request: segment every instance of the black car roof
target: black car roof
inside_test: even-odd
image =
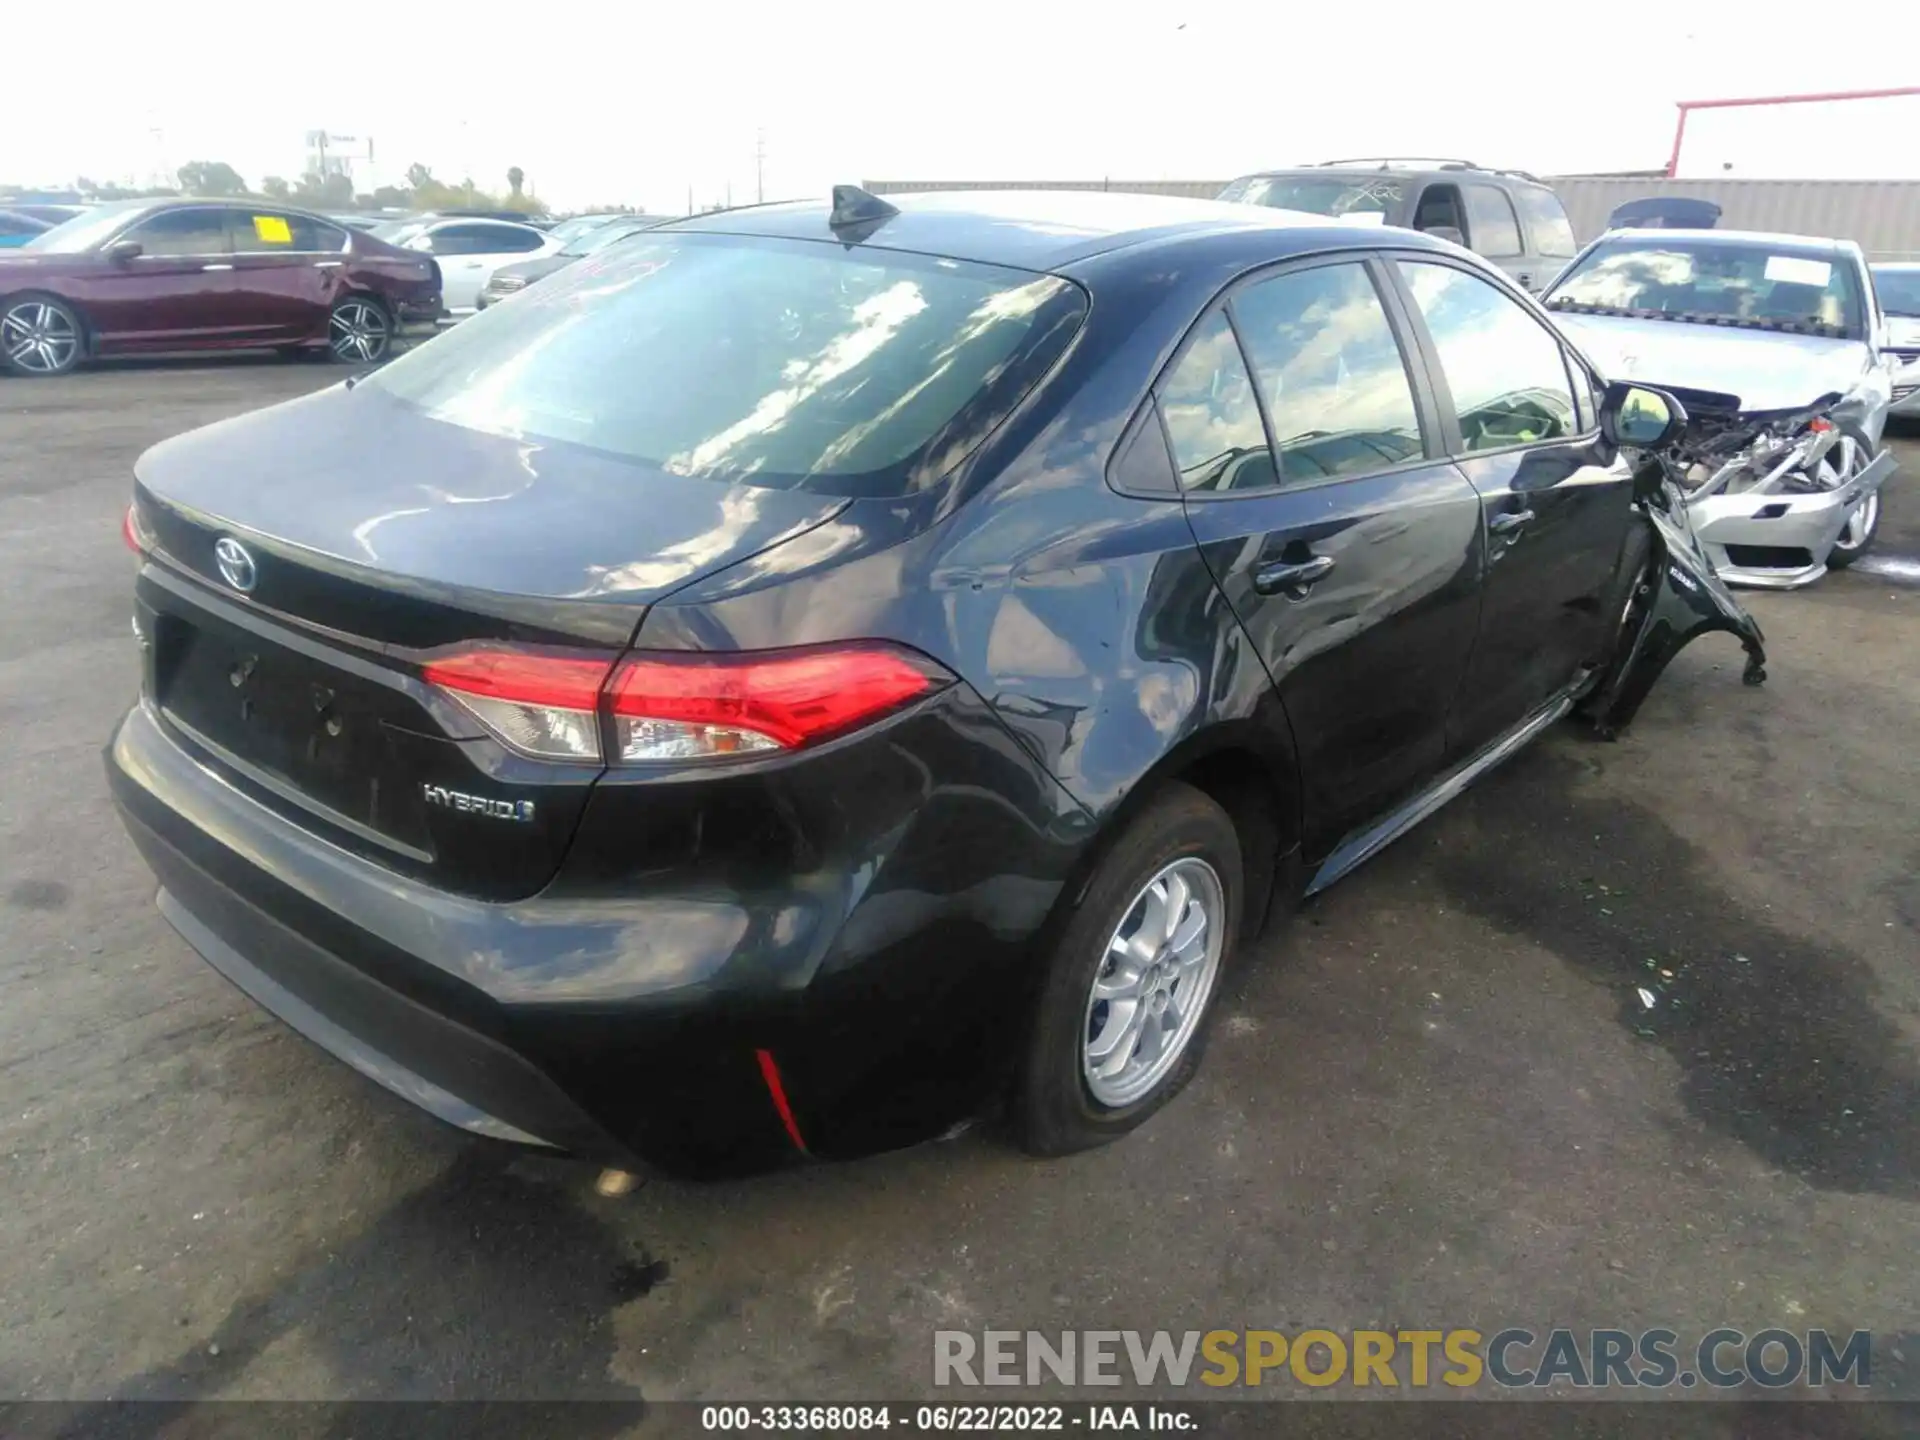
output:
[[[1380,243],[1378,227],[1349,227],[1327,217],[1236,203],[1141,194],[1089,191],[926,191],[884,197],[900,211],[870,231],[854,232],[859,244],[1042,271],[1059,270],[1096,255],[1150,241],[1227,232],[1292,232],[1300,237],[1297,249],[1324,248],[1334,232]],[[663,229],[808,239],[830,238],[828,203],[814,200],[754,206],[666,222]],[[1425,240],[1414,232],[1395,232],[1395,241],[1420,246]]]

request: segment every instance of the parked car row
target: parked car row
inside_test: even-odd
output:
[[[385,359],[396,336],[473,313],[483,285],[504,265],[531,260],[577,258],[602,226],[619,225],[623,234],[656,222],[625,215],[581,217],[546,231],[529,223],[470,213],[396,217],[328,216],[252,201],[159,198],[87,206],[0,206],[0,366],[18,376],[58,375],[96,357],[147,352],[277,347],[292,353],[324,353],[346,363],[365,364]]]

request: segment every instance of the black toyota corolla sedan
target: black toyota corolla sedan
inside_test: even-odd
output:
[[[106,755],[124,821],[159,877],[161,910],[196,950],[256,1001],[366,1075],[467,1131],[602,1159],[714,1172],[899,1146],[996,1110],[1030,1150],[1056,1154],[1121,1136],[1163,1105],[1193,1074],[1223,971],[1247,943],[1571,709],[1611,730],[1694,633],[1731,630],[1759,661],[1760,635],[1701,560],[1648,458],[1682,420],[1670,396],[1602,382],[1525,295],[1469,253],[1428,237],[1243,206],[1097,194],[919,195],[892,204],[845,186],[831,204],[770,205],[691,219],[627,240],[366,377],[165,442],[140,459],[125,533],[135,551],[143,691]]]

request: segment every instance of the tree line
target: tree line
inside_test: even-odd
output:
[[[294,181],[273,174],[263,178],[258,191],[250,189],[245,179],[228,162],[192,161],[177,169],[178,188],[138,188],[96,183],[84,176],[75,180],[75,187],[83,196],[100,201],[173,194],[211,198],[257,198],[322,210],[384,209],[437,210],[460,208],[512,209],[537,217],[549,213],[546,203],[526,189],[524,173],[517,165],[506,171],[507,188],[503,193],[481,189],[470,177],[455,185],[434,177],[427,166],[417,163],[408,167],[405,186],[386,185],[358,194],[349,175],[309,173]]]

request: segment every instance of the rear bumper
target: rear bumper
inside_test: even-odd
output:
[[[792,1160],[800,1151],[770,1091],[760,1052],[773,1057],[808,1153],[856,1155],[928,1138],[979,1108],[995,1080],[996,1048],[983,1037],[1018,1032],[1007,1009],[1023,1002],[1010,976],[1060,888],[1042,878],[987,892],[1000,922],[982,927],[966,910],[978,897],[891,892],[854,856],[846,872],[786,876],[777,894],[633,895],[600,880],[504,905],[446,893],[327,843],[237,790],[177,744],[144,704],[129,713],[106,750],[107,777],[130,834],[161,882],[161,911],[201,956],[262,1006],[339,1059],[446,1122],[474,1134],[620,1164],[638,1160],[689,1173],[741,1173]],[[1067,866],[1077,846],[1059,845],[1041,857],[1000,854],[996,865]]]

